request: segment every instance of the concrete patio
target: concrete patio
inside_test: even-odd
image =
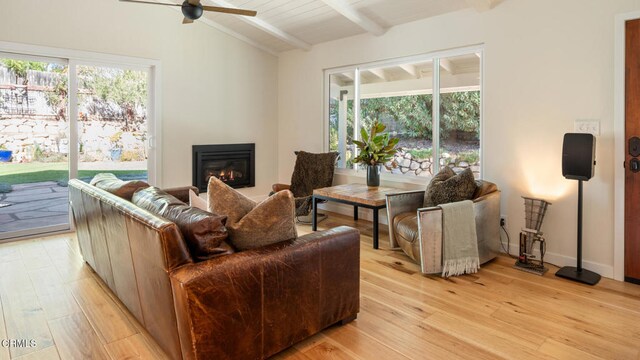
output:
[[[56,182],[50,181],[44,182],[13,185],[13,191],[6,194],[0,194],[0,204],[10,204],[10,206],[5,206],[0,208],[0,236],[4,233],[17,231],[40,227],[68,224],[69,220],[68,193],[68,187],[59,186]]]

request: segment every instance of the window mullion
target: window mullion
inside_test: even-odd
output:
[[[68,66],[68,95],[69,127],[69,179],[78,178],[78,166],[79,152],[78,141],[79,137],[78,130],[78,88],[77,65],[76,61],[70,60]]]
[[[433,173],[434,175],[438,173],[440,169],[440,96],[440,58],[433,58],[433,80],[432,103],[432,139],[433,169]]]
[[[360,68],[355,68],[354,83],[354,121],[353,132],[354,130],[353,139],[356,140],[360,140],[360,121],[361,123],[360,114],[360,79]],[[358,149],[355,145],[353,155],[354,158],[358,156]],[[357,164],[353,163],[353,167],[357,170]]]

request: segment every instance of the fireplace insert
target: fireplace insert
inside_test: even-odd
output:
[[[251,187],[255,186],[255,144],[223,144],[219,145],[194,145],[192,154],[193,168],[193,185],[199,188],[200,192],[206,192],[210,177],[214,176],[234,188]]]

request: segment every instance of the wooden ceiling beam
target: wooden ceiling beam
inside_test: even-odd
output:
[[[398,66],[408,74],[417,79],[420,77],[419,71],[417,69],[415,65],[409,64],[403,64]]]
[[[361,13],[344,0],[322,0],[324,3],[346,18],[366,31],[377,36],[383,35],[386,31],[382,26]]]
[[[238,16],[239,19],[281,40],[299,49],[307,51],[311,49],[311,45],[296,37],[288,33],[257,17]],[[221,7],[236,8],[234,5],[224,0],[208,0],[205,1],[213,5]]]
[[[354,80],[354,75],[352,73],[346,72],[345,73],[341,73],[341,75],[347,78],[352,81]]]
[[[456,68],[454,64],[448,59],[440,59],[440,67],[442,68],[450,74],[453,75],[457,74],[456,73]]]
[[[368,69],[367,71],[384,81],[388,81],[387,77],[383,69],[376,68],[374,69]]]

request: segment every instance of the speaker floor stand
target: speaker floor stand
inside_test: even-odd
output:
[[[555,275],[559,277],[590,285],[594,285],[598,283],[601,278],[600,274],[584,269],[580,269],[580,271],[577,267],[569,266],[565,266],[558,270]]]
[[[601,278],[599,274],[582,268],[582,218],[583,196],[583,181],[579,179],[578,200],[578,216],[577,239],[577,267],[567,266],[563,267],[556,272],[556,276],[570,280],[590,285],[594,285],[598,283]]]

